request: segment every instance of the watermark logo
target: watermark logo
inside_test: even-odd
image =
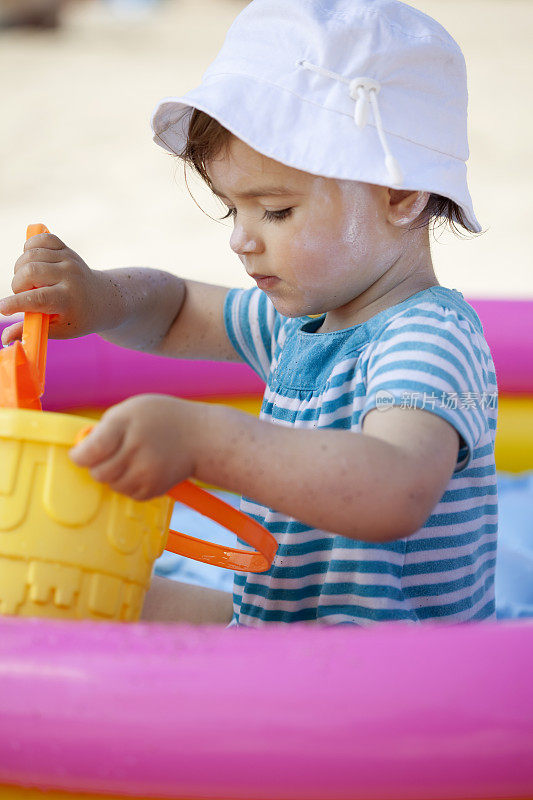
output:
[[[376,394],[376,406],[377,410],[382,411],[386,410],[392,406],[394,402],[394,398],[393,394],[386,390],[378,390]]]
[[[474,392],[443,392],[439,394],[422,392],[407,392],[403,391],[395,407],[404,408],[433,409],[437,407],[451,409],[472,409],[479,408],[483,410],[492,408],[497,410],[497,392],[484,392],[480,393]],[[376,408],[381,411],[386,411],[394,405],[394,395],[386,390],[377,390],[376,395]]]

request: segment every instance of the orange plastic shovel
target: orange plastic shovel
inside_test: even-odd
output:
[[[44,380],[49,322],[49,315],[28,311],[24,316],[22,340],[0,350],[0,407],[42,410],[40,398],[44,391]],[[28,225],[26,239],[38,234],[49,232],[43,224]]]

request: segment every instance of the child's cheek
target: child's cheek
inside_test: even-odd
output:
[[[290,257],[288,261],[289,267],[303,289],[307,286],[312,290],[328,279],[328,273],[332,264],[338,256],[335,238],[331,230],[323,229],[318,226],[312,227],[310,226],[292,236]]]
[[[359,182],[327,179],[317,177],[314,181],[300,229],[292,235],[292,247],[294,258],[305,265],[306,277],[316,286],[317,282],[341,280],[344,274],[367,265],[373,254],[373,243],[377,238],[376,224],[377,220],[377,211],[370,186]]]
[[[343,200],[343,209],[339,222],[339,243],[354,264],[368,264],[370,258],[373,254],[377,236],[378,211],[369,188],[364,184],[351,181],[344,181],[338,180],[338,184]]]

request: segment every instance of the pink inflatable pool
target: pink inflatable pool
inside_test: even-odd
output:
[[[515,623],[412,626],[404,623],[389,623],[367,630],[346,626],[324,629],[297,625],[260,630],[231,630],[158,625],[67,622],[6,618],[0,621],[0,784],[139,797],[182,798],[328,800],[463,800],[467,798],[528,798],[533,792],[533,624]]]
[[[293,625],[255,630],[136,624],[74,622],[0,617],[0,792],[4,798],[35,800],[34,789],[48,791],[47,800],[65,800],[95,795],[208,800],[522,800],[533,796],[533,620],[453,625],[390,623],[367,629],[346,625],[330,628]],[[161,392],[187,397],[260,395],[264,386],[245,365],[170,360],[124,350],[93,336],[81,340],[50,341],[44,406],[50,410],[108,406],[136,393]],[[512,396],[533,394],[533,301],[470,301],[480,315],[495,363],[500,391]]]

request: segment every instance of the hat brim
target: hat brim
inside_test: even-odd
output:
[[[155,142],[169,152],[179,155],[185,146],[191,113],[194,108],[204,111],[246,144],[264,155],[293,168],[324,177],[352,180],[388,186],[390,182],[376,128],[370,120],[362,130],[357,127],[351,115],[313,103],[300,96],[296,103],[294,94],[276,85],[243,75],[212,75],[197,88],[180,97],[168,97],[161,100],[152,114],[151,123]],[[392,153],[400,165],[403,175],[402,188],[433,193],[447,197],[459,205],[472,229],[479,233],[482,229],[474,213],[467,183],[466,164],[463,160],[404,139],[387,131],[387,139]],[[335,147],[324,148],[324,140],[335,141]],[[290,118],[292,125],[288,135],[286,122]]]

